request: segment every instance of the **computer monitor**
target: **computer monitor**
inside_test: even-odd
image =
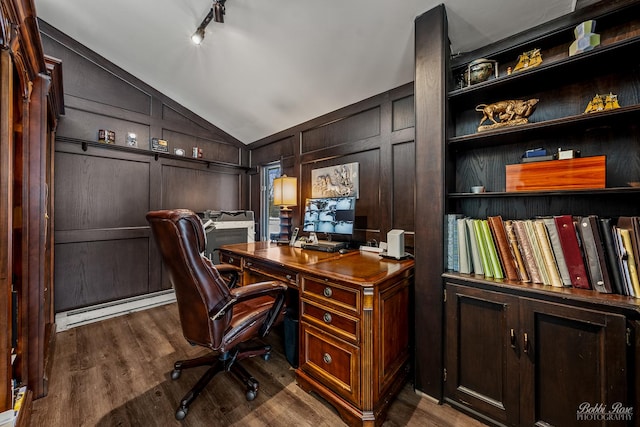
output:
[[[302,230],[306,232],[311,232],[351,236],[353,233],[355,217],[355,206],[356,198],[351,196],[337,197],[311,198],[306,199]]]

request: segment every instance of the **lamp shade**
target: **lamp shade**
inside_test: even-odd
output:
[[[274,179],[273,183],[274,195],[274,205],[284,206],[282,207],[291,206],[297,206],[297,177],[289,177],[284,175]]]

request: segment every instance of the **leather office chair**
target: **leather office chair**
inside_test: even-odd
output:
[[[210,348],[214,353],[199,358],[175,362],[172,379],[179,379],[182,369],[206,365],[210,367],[192,389],[184,396],[175,414],[176,419],[181,420],[187,415],[189,406],[215,375],[221,371],[231,372],[247,387],[246,400],[254,400],[258,391],[258,382],[237,362],[248,357],[261,355],[265,360],[269,358],[271,347],[265,344],[241,349],[240,345],[252,339],[266,336],[275,322],[282,319],[286,286],[283,282],[272,281],[252,284],[230,289],[221,276],[220,271],[229,271],[234,266],[215,266],[202,254],[206,245],[205,234],[199,217],[192,211],[181,209],[149,212],[146,216],[175,291],[183,335],[192,344]]]

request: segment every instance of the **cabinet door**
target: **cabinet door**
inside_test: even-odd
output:
[[[585,424],[578,417],[577,411],[583,403],[593,407],[601,405],[609,412],[613,405],[619,402],[626,406],[635,406],[627,400],[625,317],[619,315],[522,298],[520,307],[522,356],[520,360],[522,377],[520,394],[522,425],[568,426]],[[593,425],[619,425],[610,421],[600,422]]]
[[[628,338],[631,349],[631,353],[629,362],[630,372],[632,380],[630,387],[633,391],[630,401],[635,402],[640,402],[640,321],[638,320],[628,321]],[[640,417],[637,412],[640,408],[637,405],[634,409],[634,422],[632,425],[635,427],[640,427]]]
[[[300,369],[322,383],[330,392],[335,393],[357,406],[361,406],[360,379],[360,348],[343,341],[303,321],[301,323]]]
[[[519,393],[518,355],[520,350],[516,338],[518,331],[518,298],[504,294],[456,285],[447,284],[446,321],[446,351],[445,358],[446,374],[445,391],[447,400],[456,405],[460,405],[487,416],[494,420],[511,425],[518,425]]]

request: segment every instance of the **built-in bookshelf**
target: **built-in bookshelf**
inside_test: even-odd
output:
[[[443,400],[487,422],[509,425],[575,425],[581,402],[601,403],[609,409],[617,401],[630,408],[639,399],[640,381],[637,364],[640,348],[640,299],[567,286],[561,287],[447,271],[447,215],[481,219],[498,216],[515,221],[558,216],[613,218],[640,215],[639,189],[630,184],[640,181],[640,132],[637,126],[640,108],[640,60],[636,52],[640,46],[640,1],[634,0],[602,2],[472,52],[448,58],[441,81],[428,60],[448,51],[446,11],[436,8],[418,19],[416,30],[416,158],[434,170],[423,181],[433,192],[425,203],[417,202],[428,224],[442,224],[442,239],[416,250],[416,283],[429,279],[430,304],[438,293],[434,273],[417,268],[421,263],[442,259],[440,291],[444,291],[443,363],[442,368]],[[606,156],[606,188],[507,191],[506,165],[519,164],[525,151],[542,147],[553,153],[559,149],[579,151],[582,157]],[[478,131],[482,113],[475,110],[480,104],[531,99],[539,100],[527,124]],[[462,86],[457,83],[469,64],[480,57],[498,62],[498,76],[481,83]],[[602,43],[592,50],[569,56],[576,25],[593,18]],[[585,114],[586,107],[596,94],[617,94],[621,108]],[[509,74],[521,54],[539,48],[544,62],[535,68]],[[436,234],[426,229],[416,228],[416,240]],[[440,112],[447,131],[441,134],[433,127],[439,123]],[[444,156],[440,164],[431,164],[427,154]],[[484,186],[486,192],[472,193],[473,186]],[[637,415],[630,424],[640,425]]]
[[[640,140],[637,127],[640,99],[637,55],[632,54],[640,45],[638,23],[631,19],[640,9],[637,2],[623,2],[601,13],[601,8],[581,12],[552,23],[559,26],[530,30],[536,36],[528,41],[526,33],[513,37],[523,42],[509,46],[507,41],[483,49],[453,59],[451,65],[451,81],[466,69],[468,63],[481,54],[499,61],[499,72],[496,78],[463,88],[451,88],[448,97],[451,124],[446,143],[448,163],[453,170],[446,182],[447,213],[455,213],[478,218],[500,215],[505,219],[521,220],[544,216],[564,215],[613,217],[639,215],[640,209],[632,200],[638,197],[639,187],[629,185],[640,180]],[[559,148],[579,151],[582,157],[606,155],[606,189],[590,189],[506,192],[505,165],[520,163],[523,152],[534,147],[543,147],[552,153]],[[536,98],[540,100],[528,124],[478,132],[477,128],[481,114],[475,110],[476,105],[507,99],[525,99]],[[592,50],[571,56],[568,48],[573,38],[573,28],[586,19],[596,19],[596,27],[601,36],[601,44]],[[533,48],[541,48],[543,63],[536,68],[507,75],[507,68],[513,66],[519,54]],[[617,93],[621,108],[586,114],[582,112],[595,93]],[[470,187],[482,184],[487,190],[483,193],[471,193]],[[593,299],[608,297],[594,293]],[[630,307],[638,302],[629,300]]]

